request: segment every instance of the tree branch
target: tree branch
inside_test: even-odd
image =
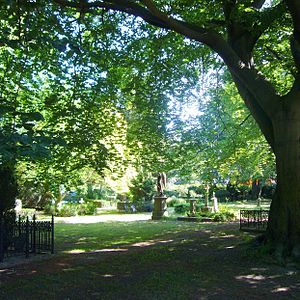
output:
[[[255,98],[252,94],[251,91],[247,90],[237,77],[236,79],[233,73],[233,78],[235,82],[240,94],[244,100],[246,105],[250,111],[252,116],[253,116],[264,135],[269,144],[274,151],[275,144],[274,140],[273,125],[271,121],[271,120],[261,107]],[[249,116],[245,119],[247,120]]]
[[[253,34],[254,40],[254,44],[258,40],[263,33],[270,27],[273,22],[283,16],[286,11],[286,4],[282,0],[279,4],[273,7],[260,12],[259,17],[259,19],[255,22],[257,23],[253,26],[254,36]]]
[[[236,5],[236,0],[223,0],[222,2],[223,10],[225,18],[226,21],[228,22],[231,18],[231,14],[235,5]]]
[[[266,1],[267,0],[254,0],[252,3],[252,7],[258,9],[259,9],[263,6]]]
[[[143,18],[146,22],[157,27],[165,29],[171,29],[167,25],[148,11],[148,10],[134,2],[129,0],[111,0],[96,1],[91,3],[85,2],[80,4],[77,2],[65,0],[53,0],[53,2],[65,8],[68,7],[81,11],[82,9],[86,12],[91,11],[94,9],[101,9],[117,11],[126,13],[135,16]]]
[[[85,2],[81,5],[77,2],[65,0],[52,0],[57,4],[78,9],[84,7],[88,9],[98,8],[115,10],[125,12],[132,15],[141,17],[147,22],[156,26],[174,31],[186,37],[207,45],[213,50],[217,52],[227,65],[239,89],[242,93],[244,99],[271,145],[272,139],[268,127],[272,129],[271,118],[279,106],[280,101],[273,86],[255,70],[245,66],[241,59],[231,46],[220,34],[213,30],[182,21],[174,18],[159,10],[157,6],[153,0],[141,0],[142,6],[135,1],[129,0],[107,0],[91,2],[92,3]],[[267,22],[268,26],[272,23]]]
[[[294,29],[293,34],[290,39],[291,50],[292,52],[295,64],[298,70],[299,73],[300,71],[300,2],[297,0],[298,1],[292,0],[286,0],[287,5],[292,17],[293,21]]]

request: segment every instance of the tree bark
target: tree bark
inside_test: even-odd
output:
[[[292,95],[289,99],[285,99],[285,104],[282,108],[276,115],[273,121],[275,141],[275,149],[277,177],[277,188],[271,205],[267,235],[268,242],[275,248],[277,253],[281,256],[292,255],[296,257],[300,257],[300,170],[300,102],[297,104],[298,95]]]

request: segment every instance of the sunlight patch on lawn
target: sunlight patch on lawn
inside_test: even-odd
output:
[[[228,235],[225,235],[224,234],[220,235],[215,235],[208,238],[213,239],[228,238],[232,238],[236,236],[232,234]]]
[[[109,274],[103,274],[105,275],[100,275],[101,277],[108,278],[115,277],[115,275]]]
[[[81,249],[71,249],[73,250],[65,251],[65,253],[73,254],[76,254],[85,253],[85,250]]]
[[[285,292],[289,291],[291,289],[288,287],[278,287],[276,288],[271,291],[272,293]]]
[[[0,273],[8,271],[8,269],[0,269]]]
[[[174,240],[170,239],[172,240],[160,240],[156,241],[154,240],[150,240],[148,241],[135,243],[130,246],[137,247],[145,247],[154,245],[162,243],[162,244],[166,243],[170,243],[174,241]]]
[[[128,251],[128,249],[122,248],[114,248],[116,249],[111,248],[109,249],[101,249],[93,251],[91,253],[106,252],[124,252]]]
[[[266,280],[266,277],[262,275],[251,274],[247,275],[243,275],[234,277],[238,280],[245,281],[249,283],[250,284],[257,284],[259,281]]]
[[[128,249],[120,248],[110,248],[106,249],[100,249],[91,251],[87,251],[83,249],[74,249],[66,251],[64,251],[64,253],[71,254],[80,254],[84,253],[87,254],[103,252],[124,252],[128,251]]]

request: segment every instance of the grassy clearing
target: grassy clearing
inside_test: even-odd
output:
[[[103,248],[124,246],[131,244],[160,238],[168,234],[175,234],[188,231],[197,231],[201,228],[209,227],[209,225],[172,222],[168,221],[155,222],[153,221],[141,221],[137,222],[114,222],[85,224],[56,224],[56,248],[59,253],[74,252],[82,252],[95,251]]]
[[[120,299],[263,299],[275,299],[290,299],[299,295],[299,274],[295,272],[286,277],[287,270],[264,263],[262,259],[251,253],[249,246],[245,241],[249,239],[249,235],[239,233],[237,225],[211,224],[201,224],[166,221],[157,222],[151,221],[123,223],[118,222],[87,224],[56,224],[56,243],[57,255],[49,259],[8,270],[1,270],[0,299]],[[279,287],[290,287],[286,289],[278,289],[278,292],[271,292]],[[251,297],[248,296],[251,289]]]
[[[255,201],[248,201],[250,200],[244,201],[238,201],[225,203],[221,203],[220,206],[221,207],[231,209],[235,211],[238,211],[242,209],[260,209],[258,208],[265,209],[269,209],[271,200],[270,200],[264,199],[266,200],[262,200],[260,204],[260,207],[258,207],[257,203],[259,202]]]

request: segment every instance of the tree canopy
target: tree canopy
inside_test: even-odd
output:
[[[100,171],[106,168],[113,168],[111,162],[125,162],[131,156],[137,163],[141,161],[157,169],[163,168],[166,163],[166,155],[169,151],[168,130],[174,114],[170,106],[172,99],[184,99],[197,84],[202,66],[208,72],[214,72],[221,65],[225,65],[244,103],[266,139],[276,158],[277,190],[272,203],[266,240],[281,254],[288,253],[299,256],[300,250],[300,188],[298,182],[300,175],[300,104],[299,100],[300,40],[300,5],[298,0],[246,0],[199,1],[163,0],[92,0],[12,1],[6,0],[0,6],[1,26],[1,61],[2,123],[3,139],[13,147],[1,153],[2,162],[11,154],[30,149],[30,154],[39,144],[56,151],[52,159],[63,167],[70,162],[76,167],[89,164]],[[247,124],[238,116],[242,111],[233,96],[226,89],[222,97],[230,99],[233,105],[227,107],[230,118],[225,113],[217,118],[223,125],[224,131],[229,137],[235,135],[237,143],[246,142],[244,149],[250,150],[245,139],[253,141],[251,134],[240,141],[237,133],[225,124]],[[217,160],[223,156],[230,160],[231,153],[243,154],[233,142],[222,145],[223,152],[213,156]],[[207,137],[220,132],[214,119],[208,121],[203,116],[200,121],[206,123]],[[212,94],[215,104],[207,105],[206,111],[214,110],[218,114],[218,97]]]

